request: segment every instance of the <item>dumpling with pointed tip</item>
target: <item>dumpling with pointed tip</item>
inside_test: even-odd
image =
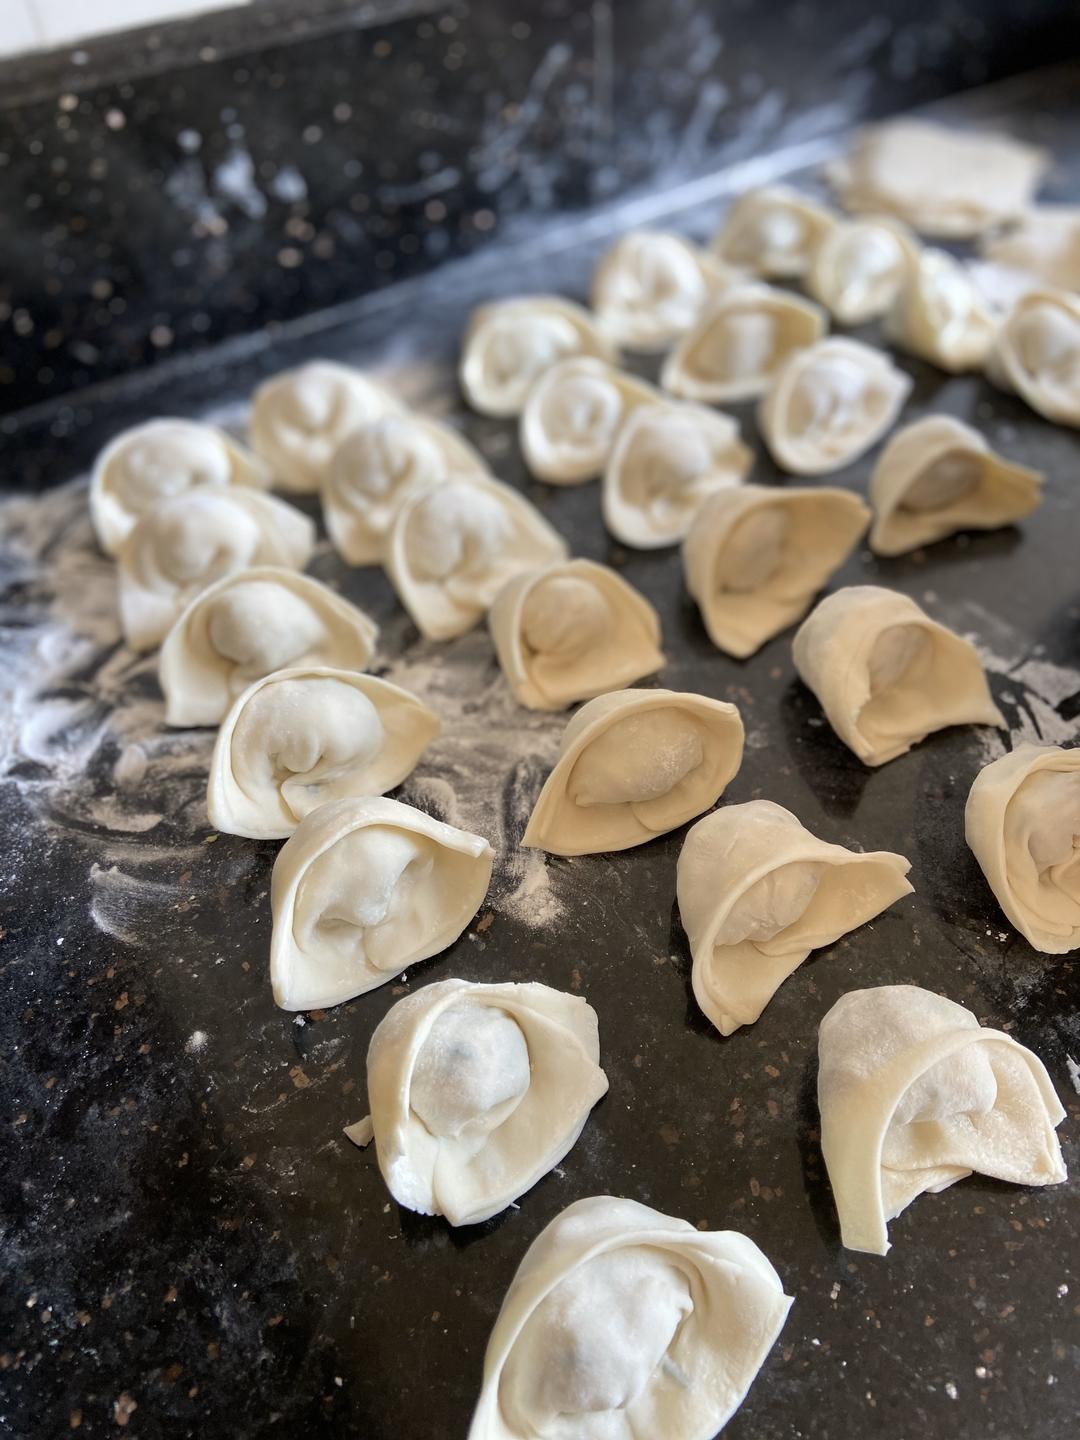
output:
[[[118,551],[119,608],[125,637],[134,650],[150,650],[160,643],[188,603],[207,586],[236,571],[264,564],[302,570],[314,551],[315,527],[309,518],[285,502],[253,490],[230,487],[222,490],[205,487],[191,490],[163,502],[139,521]]]
[[[731,417],[703,406],[667,400],[631,411],[619,430],[603,477],[602,503],[605,526],[617,539],[636,548],[651,549],[678,543],[685,535],[702,501],[715,491],[741,483],[753,464],[753,453],[740,439],[738,423]]]
[[[920,1195],[941,1191],[974,1172],[1019,1185],[1061,1184],[1067,1177],[1055,1128],[1066,1116],[1044,1066],[1034,1054],[1000,1031],[982,1027],[969,1009],[911,984],[849,991],[827,1013],[819,1026],[819,1099],[822,1149],[840,1219],[842,1243],[850,1249],[883,1256],[889,1249],[888,1224]]]
[[[158,672],[166,703],[165,723],[176,726],[218,725],[223,719],[237,696],[255,681],[285,667],[324,665],[359,671],[367,666],[374,651],[378,628],[365,614],[311,577],[281,568],[265,566],[236,572],[201,591],[177,620],[162,645]]]
[[[530,1246],[508,1290],[486,1350],[482,1390],[468,1440],[627,1440],[638,1436],[710,1440],[739,1407],[782,1328],[791,1305],[775,1270],[757,1246],[737,1232],[704,1231],[631,1200],[599,1195],[575,1202],[554,1219]]]
[[[1015,523],[1029,514],[1041,503],[1042,474],[997,456],[977,430],[949,416],[935,415],[919,420],[897,432],[881,452],[870,480],[870,497],[875,516],[869,545],[876,554],[899,555],[966,529],[991,529]]]
[[[444,640],[463,634],[485,616],[500,589],[516,574],[565,557],[566,543],[520,493],[495,479],[478,474],[455,477],[432,488],[407,495],[398,508],[389,533],[385,559],[386,570],[401,601],[422,633],[429,639]]]
[[[379,564],[393,517],[405,494],[428,488],[458,474],[488,474],[488,467],[478,452],[450,427],[419,416],[391,414],[367,423],[350,432],[336,449],[321,489],[323,513],[331,543],[350,565]]]
[[[278,854],[271,879],[271,976],[276,1004],[287,1010],[323,1008],[342,1003],[386,983],[412,964],[443,951],[459,937],[482,903],[490,880],[494,854],[486,839],[435,820],[419,810],[387,797],[355,797],[331,801],[307,813]]]
[[[663,390],[686,400],[714,403],[752,399],[763,394],[787,357],[819,340],[827,326],[825,313],[817,304],[788,292],[763,285],[737,285],[726,291],[709,308],[664,361],[660,379]]]
[[[581,306],[556,295],[534,295],[506,299],[481,306],[471,314],[463,341],[459,370],[460,383],[468,404],[482,414],[502,418],[520,415],[534,382],[553,365],[572,356],[590,356],[615,364],[618,353],[593,316]]]
[[[310,811],[333,799],[386,793],[407,778],[440,728],[438,716],[413,695],[388,681],[351,671],[316,666],[280,670],[255,682],[238,697],[219,729],[210,769],[207,804],[210,823],[218,830],[257,839],[287,838]]]
[[[960,724],[1006,725],[994,703],[975,646],[933,620],[907,595],[874,586],[851,586],[825,597],[810,614],[794,637],[793,656],[800,678],[816,695],[834,732],[868,766],[879,766],[899,756],[937,730]]]
[[[621,237],[601,257],[592,275],[591,305],[603,327],[616,343],[630,350],[648,353],[664,349],[689,329],[712,298],[738,278],[737,272],[675,233],[663,231],[635,230]]]
[[[619,425],[637,408],[657,403],[661,397],[652,386],[593,357],[574,357],[554,364],[539,377],[530,391],[520,420],[520,443],[526,463],[534,477],[557,485],[581,484],[597,477],[606,466]]]
[[[838,221],[834,212],[791,187],[778,185],[757,188],[744,193],[732,206],[711,243],[712,250],[730,265],[747,269],[765,278],[796,278],[806,273],[816,250]]]
[[[767,800],[724,806],[696,823],[687,834],[677,865],[677,897],[693,960],[692,985],[699,1007],[724,1036],[757,1020],[782,983],[816,950],[829,945],[875,917],[913,889],[906,877],[911,865],[903,856],[889,852],[860,853],[821,840],[805,828],[791,812]]]
[[[918,254],[918,241],[905,225],[887,217],[869,217],[865,219],[841,221],[823,236],[814,252],[806,279],[807,292],[828,310],[833,319],[845,326],[862,325],[885,314],[893,304],[904,282],[908,268]]]
[[[699,694],[657,690],[620,690],[591,699],[567,724],[556,763],[540,792],[521,844],[563,856],[627,849],[673,829],[713,806],[741,765],[744,731],[737,707]]]
[[[701,505],[682,549],[686,586],[699,607],[709,636],[718,648],[741,659],[755,653],[764,643],[804,615],[817,592],[848,557],[867,527],[871,513],[858,497],[847,491],[824,488],[784,488],[747,485],[715,492]]]
[[[270,470],[278,488],[305,493],[318,492],[327,474],[335,451],[345,436],[357,427],[389,414],[401,413],[404,407],[389,391],[353,368],[319,359],[273,376],[254,392],[250,422],[250,438],[253,449]]]
[[[1061,291],[1036,289],[1019,298],[999,330],[987,367],[987,376],[998,386],[1015,391],[1034,411],[1059,424],[1080,428],[1080,297]]]
[[[913,383],[884,352],[850,339],[833,337],[791,354],[779,369],[759,407],[759,423],[763,438],[776,464],[789,473],[803,475],[825,474],[853,463],[881,439],[894,424]]]
[[[983,768],[976,777],[967,800],[965,816],[966,839],[1005,915],[1035,949],[1048,954],[1064,954],[1080,948],[1080,750],[1024,744]]]
[[[885,320],[885,334],[899,348],[953,374],[982,368],[990,352],[999,325],[975,278],[960,261],[942,250],[925,249],[908,257],[904,278]]]
[[[614,571],[589,561],[574,559],[517,575],[499,593],[488,617],[498,660],[517,701],[531,709],[556,710],[626,685],[663,667],[659,618],[651,604]]]
[[[258,461],[224,431],[211,425],[177,419],[154,419],[121,433],[98,455],[91,478],[89,499],[91,519],[99,544],[107,554],[115,555],[137,523],[163,502],[197,489],[217,492],[232,486],[266,488],[270,478]]]
[[[481,984],[454,979],[433,983],[397,1002],[373,1032],[367,1059],[368,1094],[379,1168],[396,1202],[420,1213],[444,1215],[453,1226],[482,1223],[512,1204],[565,1158],[576,1142],[593,1107],[609,1088],[600,1061],[597,1016],[585,1000],[536,983]]]

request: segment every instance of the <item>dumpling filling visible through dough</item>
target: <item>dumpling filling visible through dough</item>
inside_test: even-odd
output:
[[[661,1254],[641,1246],[623,1248],[599,1254],[569,1273],[533,1311],[510,1353],[500,1383],[500,1403],[507,1418],[522,1435],[570,1434],[564,1426],[576,1416],[625,1411],[641,1396],[661,1365],[684,1319],[695,1308],[685,1273]]]
[[[296,893],[293,928],[297,946],[315,956],[326,950],[380,970],[395,970],[402,947],[402,934],[413,923],[413,893],[433,868],[434,843],[421,835],[388,826],[372,825],[349,833],[315,859],[303,874]]]
[[[151,434],[137,434],[117,452],[109,467],[109,488],[134,516],[142,515],[160,502],[193,488],[207,486],[224,487],[230,485],[232,465],[227,448],[216,434],[188,422],[176,422],[156,426]]]
[[[665,810],[679,785],[704,763],[705,751],[700,726],[696,719],[673,708],[633,714],[612,724],[587,747],[575,765],[566,790],[571,800],[580,806],[631,804],[642,823],[647,824],[653,810]]]
[[[1080,391],[1080,322],[1060,307],[1047,303],[1032,303],[1019,318],[1014,335],[1014,343],[1019,361],[1038,386],[1053,391]]]
[[[975,489],[979,484],[983,469],[981,457],[965,453],[943,454],[923,471],[904,492],[900,507],[912,511],[927,511],[941,509],[952,505]]]
[[[511,537],[513,526],[503,508],[495,498],[468,484],[448,483],[435,489],[417,504],[409,520],[405,543],[409,563],[418,579],[459,585],[470,590],[484,581],[485,574]]]
[[[868,387],[865,371],[855,359],[839,355],[831,355],[802,370],[791,392],[789,414],[789,425],[792,433],[805,443],[814,444],[825,438],[844,435],[861,426],[863,420],[862,407],[869,409],[873,396]]]
[[[752,511],[735,525],[717,563],[715,571],[719,592],[747,593],[757,589],[768,581],[780,566],[786,541],[791,527],[791,517],[780,505],[763,505]]]
[[[417,1056],[412,1076],[409,1100],[411,1108],[434,1137],[455,1138],[467,1131],[472,1136],[484,1136],[507,1119],[529,1089],[531,1072],[528,1045],[520,1026],[507,1012],[496,1007],[456,1005],[439,1013]]]
[[[323,626],[309,605],[302,599],[283,587],[267,581],[249,581],[230,587],[215,600],[207,620],[209,637],[217,652],[255,679],[285,667],[311,650],[323,636]]]
[[[333,476],[335,494],[344,505],[363,510],[369,500],[382,500],[405,487],[440,479],[446,470],[443,458],[433,439],[405,417],[386,416],[356,431],[345,440],[335,456]]]
[[[716,934],[713,942],[716,947],[734,946],[743,942],[776,941],[782,933],[801,918],[817,892],[824,868],[821,862],[795,861],[780,866],[755,882],[737,899]]]
[[[522,638],[533,654],[555,654],[566,659],[574,658],[603,645],[614,629],[614,619],[610,603],[598,587],[579,577],[554,575],[534,586],[522,606],[521,619]]]

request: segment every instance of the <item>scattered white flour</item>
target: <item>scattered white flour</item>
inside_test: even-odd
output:
[[[196,1029],[189,1037],[184,1047],[186,1052],[190,1054],[197,1054],[205,1050],[209,1038],[206,1032],[200,1029]]]

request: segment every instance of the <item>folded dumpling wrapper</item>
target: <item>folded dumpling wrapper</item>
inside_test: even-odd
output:
[[[566,557],[567,544],[531,503],[515,489],[489,476],[460,474],[434,486],[404,495],[391,524],[384,557],[386,571],[400,600],[423,635],[432,640],[446,640],[467,632],[486,615],[500,589],[516,574]]]
[[[253,683],[238,697],[218,730],[210,770],[207,801],[209,821],[218,831],[258,839],[287,838],[310,811],[334,799],[381,794],[396,787],[412,772],[430,741],[440,732],[439,717],[411,693],[383,679],[347,670],[313,666],[279,670]]]
[[[772,1264],[752,1241],[735,1231],[705,1231],[631,1200],[595,1195],[571,1204],[542,1231],[526,1253],[508,1289],[487,1346],[481,1394],[468,1436],[475,1440],[711,1440],[738,1409],[784,1325],[791,1303]]]
[[[573,559],[516,575],[498,594],[487,619],[499,662],[516,701],[533,710],[558,710],[610,690],[619,689],[663,667],[659,618],[653,606],[613,570],[588,560]]]
[[[792,474],[817,476],[851,464],[877,443],[894,424],[913,384],[909,376],[896,367],[887,353],[851,339],[832,337],[790,354],[779,368],[759,405],[758,418],[763,440],[777,465]]]
[[[605,332],[621,347],[637,352],[650,353],[665,349],[692,326],[713,297],[740,277],[717,257],[670,231],[635,230],[623,235],[602,255],[593,272],[590,296],[591,306]]]
[[[870,511],[854,493],[838,489],[746,485],[718,491],[706,499],[697,513],[683,547],[683,566],[688,590],[697,603],[710,638],[719,649],[739,658],[746,658],[805,613],[817,593],[851,553],[869,523]]]
[[[670,400],[633,409],[619,428],[603,477],[602,506],[605,526],[622,543],[642,549],[659,548],[681,542],[704,498],[718,490],[739,484],[752,468],[754,452],[741,440],[737,420],[705,406]]]
[[[847,157],[828,166],[828,175],[847,209],[858,212],[882,212],[897,216],[925,236],[954,239],[969,238],[1025,213],[1050,159],[1046,152],[1002,134],[957,131],[954,127],[921,120],[900,119],[864,128],[857,136]]]
[[[535,380],[555,363],[576,355],[593,356],[615,365],[618,359],[616,347],[592,314],[574,302],[555,295],[518,296],[483,305],[472,312],[463,339],[458,375],[464,396],[472,408],[488,416],[504,418],[520,415]]]
[[[840,221],[823,236],[814,250],[805,283],[808,293],[828,310],[834,320],[845,326],[861,325],[879,317],[889,310],[903,285],[910,260],[918,253],[918,241],[905,225],[889,217],[872,217]]]
[[[164,501],[135,524],[117,553],[120,616],[126,640],[136,650],[150,650],[160,643],[185,607],[207,586],[239,570],[268,565],[302,570],[314,553],[315,525],[307,516],[286,502],[253,489],[236,487],[212,488],[203,486]]]
[[[714,805],[741,765],[744,736],[742,718],[734,705],[697,694],[658,689],[619,690],[590,700],[571,718],[564,732],[557,761],[540,792],[521,845],[567,856],[628,849],[679,826]]]
[[[1006,916],[1036,950],[1050,954],[1064,954],[1080,948],[1080,748],[1045,747],[1025,743],[983,768],[974,780],[965,809],[966,839]]]
[[[847,992],[819,1024],[819,1098],[822,1149],[840,1220],[842,1244],[850,1249],[883,1256],[890,1248],[887,1225],[922,1193],[938,1193],[974,1172],[1019,1185],[1061,1184],[1067,1177],[1055,1129],[1066,1116],[1041,1060],[1005,1033],[983,1027],[967,1008],[914,985],[892,985]]]
[[[1080,428],[1080,295],[1047,289],[1034,289],[1019,298],[1000,327],[987,363],[987,375],[996,385],[1017,392],[1032,409],[1055,423]]]
[[[875,514],[869,542],[874,553],[891,556],[902,554],[967,529],[993,529],[1012,524],[1029,515],[1041,502],[1042,474],[996,455],[979,432],[948,415],[931,415],[902,428],[888,441],[878,458],[870,480],[869,495]]]
[[[528,394],[519,425],[520,444],[526,464],[534,477],[554,484],[567,485],[584,483],[599,476],[607,464],[618,429],[628,415],[641,406],[655,404],[663,398],[654,386],[593,356],[577,356],[558,362],[540,374]]]
[[[999,322],[977,279],[961,261],[944,251],[928,248],[911,255],[906,264],[904,278],[885,320],[885,336],[899,348],[953,374],[981,369],[991,351]]]
[[[825,311],[814,302],[786,291],[758,283],[732,286],[709,306],[695,326],[682,338],[663,363],[660,378],[661,388],[678,397],[693,401],[715,403],[753,399],[763,394],[785,361],[796,352],[819,341],[828,326]]]
[[[1006,722],[992,699],[982,664],[972,643],[931,619],[909,596],[876,586],[851,586],[838,591],[819,602],[794,636],[793,659],[801,679],[816,695],[834,732],[867,766],[878,766],[904,754],[929,734],[956,724],[982,724],[1004,727]]]
[[[258,387],[253,398],[248,434],[253,449],[272,474],[276,488],[312,494],[321,488],[337,446],[354,428],[386,415],[403,413],[404,407],[387,389],[353,368],[332,362],[317,360],[275,375]]]
[[[331,801],[308,813],[278,853],[271,877],[271,977],[276,1004],[289,1011],[331,1007],[381,986],[414,963],[442,952],[460,936],[487,895],[494,851],[484,838],[440,822],[412,807],[387,797],[362,797]]]
[[[341,669],[364,670],[373,656],[378,628],[368,616],[310,576],[278,567],[264,566],[235,572],[200,592],[175,622],[160,650],[159,678],[166,702],[165,723],[176,726],[213,726],[221,723],[237,696],[256,680],[279,669],[323,665]]]
[[[1020,219],[1017,225],[984,241],[979,250],[986,261],[1033,277],[1044,286],[1080,292],[1080,206],[1047,205],[1031,207]]]
[[[329,537],[336,550],[351,565],[379,564],[393,516],[406,493],[434,485],[457,474],[489,473],[483,457],[464,438],[448,426],[420,416],[390,414],[353,429],[336,448],[321,488],[322,509]]]
[[[91,477],[89,499],[91,520],[98,542],[106,553],[114,556],[137,522],[163,502],[196,489],[220,491],[232,486],[265,489],[271,478],[259,461],[225,431],[211,425],[181,419],[161,418],[147,421],[116,436],[97,457]]]
[[[563,1160],[580,1136],[590,1112],[609,1087],[600,1060],[597,1016],[585,1000],[536,983],[482,984],[450,979],[429,985],[397,1002],[373,1032],[367,1056],[368,1096],[379,1167],[396,1202],[423,1215],[444,1215],[453,1226],[482,1223],[513,1203]]]
[[[816,250],[838,221],[835,213],[814,199],[788,186],[776,185],[753,189],[740,196],[730,208],[723,223],[711,242],[711,249],[727,264],[746,269],[765,278],[795,278],[806,274]]]
[[[857,852],[821,840],[804,827],[793,813],[770,801],[761,800],[722,807],[695,824],[687,834],[677,867],[677,897],[692,956],[692,985],[699,1007],[724,1036],[757,1020],[779,987],[809,955],[869,921],[914,889],[906,878],[911,862],[892,852]]]

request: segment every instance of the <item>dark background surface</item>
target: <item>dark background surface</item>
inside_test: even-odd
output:
[[[0,65],[0,416],[382,287],[536,225],[835,130],[863,115],[882,114],[1074,54],[1080,47],[1080,11],[1064,0],[910,0],[883,12],[854,0],[727,0],[722,5],[693,0],[537,0],[524,6],[489,0],[444,4],[323,0],[297,21],[297,6],[278,3]]]
[[[511,847],[502,847],[489,903],[456,947],[410,972],[406,989],[435,978],[536,979],[585,994],[598,1012],[610,1089],[564,1164],[500,1218],[460,1233],[391,1205],[371,1154],[350,1148],[340,1129],[365,1113],[364,1056],[369,1036],[402,987],[390,986],[302,1024],[273,1007],[266,972],[271,846],[210,834],[202,811],[207,736],[178,736],[169,789],[156,793],[153,770],[124,804],[165,813],[150,831],[109,828],[86,798],[114,799],[114,767],[124,740],[108,719],[135,694],[159,714],[154,672],[86,622],[91,640],[59,666],[44,644],[57,615],[58,574],[99,595],[108,565],[95,557],[80,492],[22,503],[5,516],[11,544],[0,602],[7,666],[35,708],[9,710],[0,817],[7,838],[0,948],[5,1160],[0,1175],[5,1281],[0,1300],[0,1432],[22,1437],[93,1436],[414,1440],[463,1435],[479,1383],[483,1348],[503,1292],[529,1242],[562,1207],[587,1193],[623,1193],[711,1228],[740,1228],[764,1248],[797,1302],[779,1343],[726,1435],[735,1440],[846,1440],[857,1435],[1072,1440],[1080,1398],[1080,1217],[1075,1184],[1029,1192],[976,1178],[920,1201],[890,1228],[895,1248],[885,1260],[843,1252],[817,1143],[815,1024],[840,994],[856,985],[910,981],[940,990],[1037,1050],[1070,1113],[1061,1131],[1067,1163],[1077,1171],[1079,1105],[1067,1059],[1080,1060],[1076,960],[1037,955],[1006,925],[962,840],[962,801],[986,754],[987,732],[947,731],[879,771],[866,771],[834,738],[792,671],[788,635],[740,665],[713,651],[684,592],[674,552],[628,555],[603,536],[597,486],[557,491],[527,481],[510,424],[461,415],[471,437],[545,510],[579,553],[613,563],[659,607],[670,662],[658,682],[736,701],[754,738],[727,799],[774,798],[827,840],[906,853],[917,893],[800,969],[753,1027],[721,1040],[692,1004],[687,946],[672,902],[680,832],[623,855],[550,862],[550,886],[567,904],[549,928],[524,923],[507,904]],[[246,394],[260,375],[313,354],[391,366],[409,398],[450,405],[456,337],[470,304],[491,294],[548,287],[582,295],[593,254],[637,212],[614,212],[551,232],[523,221],[480,255],[211,356],[181,358],[21,419],[7,436],[8,477],[31,485],[73,474],[109,432],[162,409],[189,414]],[[938,407],[974,420],[1005,452],[1048,471],[1048,503],[1019,530],[962,538],[896,561],[856,554],[835,581],[893,584],[981,643],[1012,736],[1075,741],[1080,704],[1077,440],[984,384],[909,365],[917,383],[905,419]],[[1076,197],[1080,80],[1074,69],[963,103],[948,113],[994,120],[1056,151],[1049,193]],[[384,623],[383,655],[429,658],[378,573],[349,570],[324,552],[314,568]],[[531,763],[490,777],[503,828],[512,833],[543,777]],[[702,235],[717,221],[719,189],[664,219]],[[79,770],[48,706],[75,708],[83,735]],[[488,654],[471,722],[483,726],[500,680]],[[448,668],[476,665],[482,634],[443,647]],[[102,921],[103,873],[129,902]],[[835,478],[864,491],[871,458]],[[781,478],[762,456],[755,479]]]

